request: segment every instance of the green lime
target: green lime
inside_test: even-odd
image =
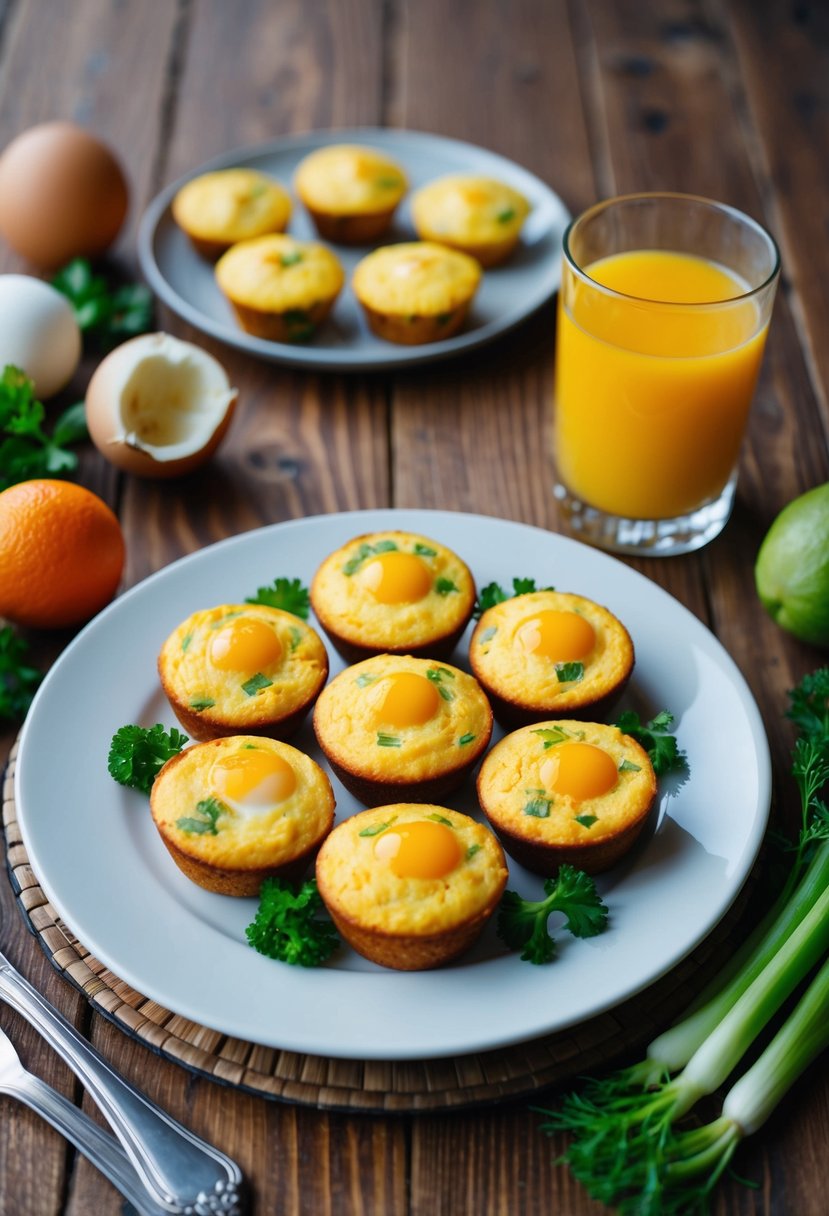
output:
[[[829,647],[829,482],[811,490],[790,502],[774,520],[760,547],[755,564],[756,587],[761,601],[776,623],[802,640],[823,647]]]

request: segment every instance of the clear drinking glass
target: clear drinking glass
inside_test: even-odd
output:
[[[670,555],[692,551],[714,538],[725,525],[733,505],[739,452],[760,367],[779,271],[779,253],[773,238],[755,221],[731,207],[707,199],[678,194],[638,194],[601,202],[574,220],[565,233],[558,320],[554,430],[555,493],[570,529],[583,540],[616,552],[646,555]]]

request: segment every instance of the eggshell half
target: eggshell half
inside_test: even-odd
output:
[[[204,349],[163,332],[138,336],[116,348],[100,363],[89,384],[86,401],[87,425],[94,444],[111,463],[124,471],[148,478],[170,478],[186,474],[207,461],[217,449],[227,430],[237,401],[237,390],[231,387],[224,367]]]

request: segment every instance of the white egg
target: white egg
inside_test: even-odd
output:
[[[42,399],[52,396],[61,390],[73,376],[80,360],[82,344],[80,331],[71,306],[65,297],[50,285],[34,277],[17,274],[0,275],[0,370],[10,364],[20,368],[34,381],[37,396]]]

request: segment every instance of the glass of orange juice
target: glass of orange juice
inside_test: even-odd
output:
[[[554,425],[555,493],[568,526],[582,539],[617,553],[667,555],[693,551],[717,536],[729,518],[734,499],[739,451],[761,362],[779,271],[779,252],[773,239],[758,223],[727,205],[694,196],[667,193],[630,195],[601,202],[574,220],[564,235],[562,281],[559,298]]]

